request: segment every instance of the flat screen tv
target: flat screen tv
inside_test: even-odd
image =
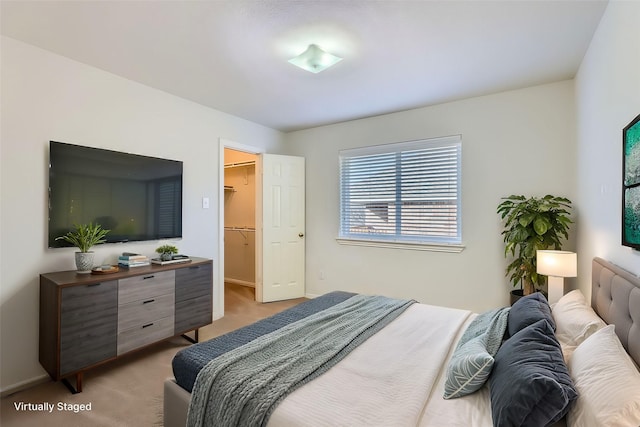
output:
[[[50,141],[48,246],[52,248],[70,246],[66,241],[56,239],[74,228],[74,224],[99,223],[103,228],[111,230],[106,237],[107,243],[153,240],[182,237],[182,188],[183,162]]]
[[[622,230],[622,244],[640,251],[640,115],[637,115],[623,130],[623,161]]]

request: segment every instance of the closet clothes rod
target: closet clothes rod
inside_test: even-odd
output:
[[[243,227],[228,227],[224,226],[225,231],[234,231],[239,232],[241,236],[245,239],[245,245],[248,245],[248,239],[247,234],[244,233],[247,232],[255,232],[255,228]]]
[[[240,162],[224,164],[224,168],[230,168],[248,166],[255,165],[256,162],[254,161],[247,161],[245,162]]]

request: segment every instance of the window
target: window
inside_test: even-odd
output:
[[[447,137],[344,150],[340,152],[340,225],[339,240],[426,245],[461,245],[460,201],[461,137],[457,135]]]

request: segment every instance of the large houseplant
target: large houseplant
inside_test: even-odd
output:
[[[56,238],[56,240],[63,240],[77,247],[80,251],[75,253],[75,260],[78,273],[89,273],[93,267],[94,253],[89,250],[94,246],[105,242],[104,238],[110,230],[102,229],[101,225],[97,223],[90,223],[86,224],[74,224],[75,229],[62,236]]]
[[[525,296],[544,285],[544,277],[539,277],[536,271],[536,250],[552,249],[559,250],[563,239],[568,239],[569,225],[573,222],[570,218],[571,201],[566,198],[549,195],[539,198],[533,197],[527,198],[522,195],[512,195],[503,199],[496,209],[504,223],[503,238],[505,245],[504,255],[514,257],[505,270],[514,286],[521,285]]]

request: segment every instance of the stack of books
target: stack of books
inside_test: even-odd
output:
[[[130,268],[150,265],[150,261],[147,256],[134,253],[125,252],[119,257],[118,262],[119,266]]]

